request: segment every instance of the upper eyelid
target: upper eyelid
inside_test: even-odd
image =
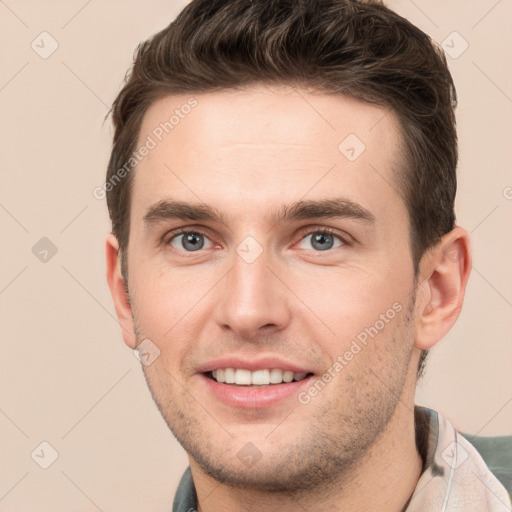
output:
[[[323,227],[318,226],[318,227],[312,226],[314,227],[307,227],[299,230],[299,234],[303,237],[301,239],[314,233],[320,232],[320,233],[324,232],[330,235],[337,237],[346,244],[354,239],[347,233],[343,231],[333,228],[325,226]]]
[[[209,240],[214,244],[214,243],[211,239],[208,234],[201,229],[178,228],[178,230],[174,230],[165,234],[161,239],[163,244],[169,244],[176,238],[183,235],[190,234],[198,234],[203,236]]]

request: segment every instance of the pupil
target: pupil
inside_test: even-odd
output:
[[[184,241],[184,247],[189,249],[196,250],[201,249],[204,244],[203,240],[200,238],[200,235],[191,233],[186,235]],[[188,247],[185,247],[188,245],[186,244],[192,244]]]
[[[333,244],[332,237],[331,235],[319,233],[313,236],[313,245],[317,244],[319,241],[321,245],[320,246],[314,248],[318,248],[321,250],[325,250],[331,248]],[[329,239],[330,243],[325,244],[325,239]]]

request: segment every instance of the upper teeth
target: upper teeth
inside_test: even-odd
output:
[[[288,383],[294,380],[298,381],[305,377],[307,373],[295,373],[291,371],[286,371],[279,369],[264,369],[251,372],[250,370],[244,369],[225,368],[212,371],[213,378],[220,383],[243,385],[259,385],[278,384],[283,382]]]

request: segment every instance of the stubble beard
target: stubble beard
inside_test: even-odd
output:
[[[142,365],[146,381],[154,401],[168,427],[190,457],[212,478],[231,487],[271,493],[284,493],[298,495],[314,489],[324,489],[327,493],[334,483],[340,492],[340,482],[350,478],[355,469],[364,459],[369,449],[381,435],[392,418],[403,391],[412,354],[412,316],[414,305],[413,297],[393,338],[384,341],[393,355],[384,374],[379,375],[371,368],[366,368],[356,376],[345,375],[343,386],[339,386],[342,396],[332,396],[327,402],[308,413],[311,419],[307,427],[300,432],[294,430],[294,413],[277,421],[278,427],[269,424],[268,432],[281,430],[283,442],[276,449],[263,451],[261,459],[248,468],[235,456],[245,442],[259,443],[253,439],[230,438],[229,428],[218,424],[208,412],[208,404],[203,397],[192,397],[164,367]],[[138,342],[145,338],[135,327]],[[315,406],[315,400],[306,406],[297,403],[297,408]],[[336,379],[342,378],[343,372],[326,386],[334,386]],[[346,407],[336,405],[341,399]]]

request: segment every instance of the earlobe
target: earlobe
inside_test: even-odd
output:
[[[118,241],[111,233],[106,240],[106,257],[107,281],[110,289],[118,319],[122,330],[122,334],[125,344],[134,350],[136,347],[136,338],[134,330],[134,325],[131,306],[123,277],[122,278],[119,259],[119,248]]]
[[[415,347],[421,350],[428,350],[444,337],[451,328],[457,319],[462,307],[466,286],[471,269],[471,256],[469,236],[466,230],[458,226],[450,232],[444,235],[439,243],[424,255],[422,259],[416,304],[416,330]]]

